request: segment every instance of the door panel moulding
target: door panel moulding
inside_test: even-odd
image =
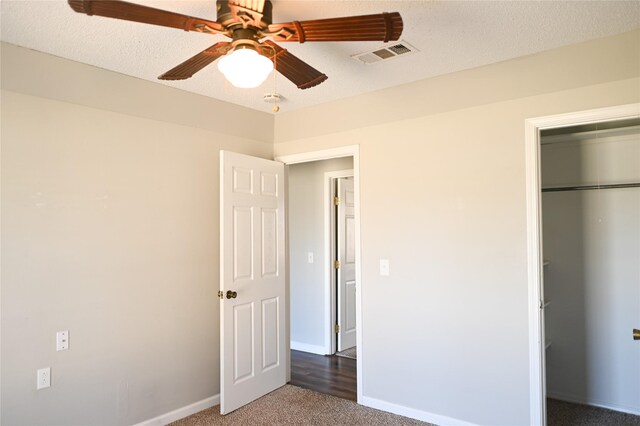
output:
[[[357,361],[357,403],[363,404],[363,372],[362,365],[363,353],[362,330],[363,326],[362,321],[362,301],[361,297],[362,289],[361,257],[360,202],[359,145],[350,145],[341,147],[324,150],[277,156],[274,160],[282,162],[287,165],[345,157],[353,157],[353,171],[355,194],[355,211],[356,269],[356,281],[359,285],[356,294],[356,307]],[[288,358],[287,361],[290,369],[290,363]]]
[[[339,256],[336,250],[337,246],[337,242],[334,238],[335,236],[340,237],[338,231],[338,225],[335,220],[336,216],[334,196],[340,197],[339,193],[334,191],[337,189],[337,180],[341,178],[353,177],[353,169],[325,173],[325,198],[327,205],[325,209],[325,250],[329,250],[327,259],[335,260],[339,260]],[[329,340],[331,347],[331,355],[340,349],[336,344],[336,331],[334,327],[335,324],[340,324],[340,320],[337,315],[338,309],[338,294],[335,290],[339,287],[336,278],[335,268],[329,267],[327,270],[328,274],[326,278],[325,284],[329,286],[330,297],[329,301],[329,311],[331,315],[331,321],[328,325]]]
[[[325,254],[325,259],[329,259],[332,261],[337,258],[337,254],[335,250],[336,245],[333,232],[336,225],[334,211],[335,206],[333,200],[335,193],[333,185],[336,179],[354,176],[354,169],[340,171],[326,172],[324,176],[324,228],[325,242],[324,246]],[[337,307],[336,303],[337,299],[335,274],[335,270],[328,264],[325,273],[325,314],[326,312],[325,323],[327,332],[325,335],[325,343],[327,354],[334,354],[337,350],[334,325],[338,323],[338,319],[336,316]]]
[[[286,384],[287,362],[282,355],[289,353],[286,339],[286,311],[282,304],[286,297],[286,275],[278,272],[286,269],[285,254],[285,168],[282,163],[237,153],[221,150],[220,155],[220,288],[218,295],[220,303],[220,414],[227,414]]]
[[[525,120],[525,137],[526,185],[528,292],[529,338],[530,406],[530,425],[546,425],[546,401],[545,346],[543,316],[540,308],[543,303],[542,272],[543,274],[541,207],[540,132],[549,129],[603,122],[632,119],[640,117],[640,103],[625,105],[529,119]]]

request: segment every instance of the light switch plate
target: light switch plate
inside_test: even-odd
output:
[[[380,259],[380,275],[383,276],[389,276],[390,274],[389,260],[387,259]]]
[[[314,253],[312,252],[308,252],[308,263],[310,264],[314,263]]]
[[[66,331],[60,331],[56,333],[56,350],[59,351],[65,350],[69,349],[69,334],[68,330]]]

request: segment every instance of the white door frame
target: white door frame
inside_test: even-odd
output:
[[[540,201],[541,187],[540,156],[540,131],[546,129],[640,117],[640,103],[625,105],[529,119],[525,120],[526,197],[527,203],[527,239],[529,314],[530,425],[546,425],[546,375],[543,315],[540,309],[543,297],[543,275],[541,205]]]
[[[357,400],[360,404],[363,398],[362,391],[363,387],[362,370],[362,355],[363,351],[362,334],[362,293],[364,286],[362,282],[361,265],[361,242],[360,219],[360,175],[359,152],[359,145],[350,145],[341,147],[317,151],[286,155],[276,156],[275,160],[289,165],[345,157],[353,157],[353,169],[355,196],[356,256],[356,280],[357,284],[356,299],[356,322],[357,344]],[[287,358],[288,366],[290,370],[290,360]]]
[[[328,262],[324,270],[325,300],[324,306],[326,331],[325,338],[325,354],[333,354],[337,351],[336,342],[336,335],[334,327],[338,320],[336,316],[337,305],[336,304],[337,297],[336,288],[336,275],[333,266],[333,260],[337,259],[335,248],[336,247],[333,232],[336,225],[335,216],[335,207],[333,200],[335,192],[332,185],[335,179],[350,177],[354,177],[354,169],[337,171],[325,172],[324,177],[325,182],[324,189],[324,246],[325,258]]]

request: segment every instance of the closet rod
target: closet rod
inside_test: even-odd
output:
[[[613,184],[597,185],[592,185],[578,186],[564,187],[542,188],[541,192],[553,192],[570,191],[587,190],[608,189],[631,188],[635,188],[640,187],[640,182],[636,183]]]

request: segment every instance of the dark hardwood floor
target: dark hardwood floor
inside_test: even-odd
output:
[[[346,399],[357,401],[356,360],[342,357],[332,356],[325,356],[292,350],[291,353],[291,380],[290,384],[304,388]]]

